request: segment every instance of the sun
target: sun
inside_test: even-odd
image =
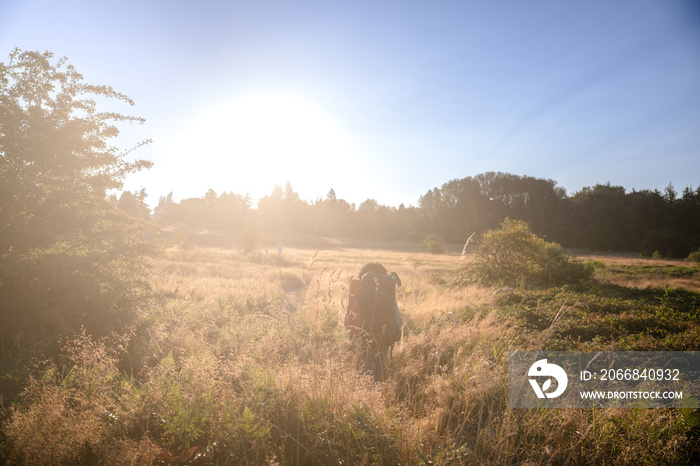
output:
[[[255,198],[270,192],[275,185],[284,185],[288,180],[296,191],[307,196],[325,195],[330,188],[341,189],[346,177],[345,166],[354,157],[350,139],[341,129],[341,125],[313,99],[289,92],[259,92],[234,96],[221,104],[207,109],[193,119],[183,132],[175,137],[169,149],[179,168],[179,178],[187,178],[190,182],[220,191],[249,192]],[[337,179],[336,186],[330,184]]]

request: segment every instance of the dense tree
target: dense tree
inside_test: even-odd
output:
[[[225,192],[218,196],[211,188],[203,198],[193,198],[185,199],[178,203],[173,200],[173,193],[169,193],[167,197],[161,197],[158,204],[154,210],[153,220],[160,226],[177,225],[184,225],[198,229],[221,230],[228,232],[234,232],[249,226],[251,209],[249,196]]]
[[[627,241],[630,225],[628,221],[627,200],[624,187],[619,186],[603,185],[599,184],[592,188],[585,188],[575,194],[571,200],[574,210],[574,216],[575,232],[572,238],[572,243],[582,247],[595,250],[622,251],[627,250],[629,245]]]
[[[5,353],[19,341],[28,344],[51,334],[62,324],[74,328],[82,324],[92,331],[102,331],[126,323],[145,289],[138,273],[141,255],[155,251],[155,245],[143,241],[143,231],[148,225],[129,216],[115,207],[107,198],[108,190],[119,189],[126,174],[151,166],[147,161],[127,161],[127,152],[117,150],[108,143],[118,135],[117,123],[142,122],[140,118],[98,110],[96,99],[114,99],[134,105],[130,99],[107,86],[90,85],[65,58],[52,62],[53,54],[16,50],[10,53],[8,63],[0,63],[0,300],[0,350]]]
[[[490,228],[495,228],[501,220],[507,217],[523,220],[529,223],[537,234],[550,235],[560,241],[565,234],[566,219],[563,215],[565,206],[565,191],[553,181],[496,172],[489,172],[475,176],[451,181],[445,184],[439,189],[433,189],[420,198],[419,205],[429,223],[431,232],[439,234],[454,242],[464,241],[471,233],[484,231]]]
[[[121,210],[133,217],[146,220],[150,220],[151,216],[150,209],[144,200],[147,196],[145,189],[141,189],[138,193],[134,194],[129,191],[124,191],[119,198],[117,205]]]
[[[354,212],[354,207],[342,199],[338,199],[334,190],[330,189],[326,199],[317,201],[312,207],[313,221],[315,225],[315,233],[320,235],[347,236],[352,231],[353,225],[352,219]]]
[[[275,186],[270,196],[266,196],[261,199],[258,204],[257,215],[261,223],[269,231],[278,236],[280,235],[284,236],[288,233],[312,233],[315,229],[315,225],[312,219],[310,207],[305,201],[301,200],[299,196],[293,189],[290,183],[287,182],[284,190],[279,186]]]
[[[172,224],[173,222],[170,217],[170,213],[172,209],[176,204],[173,198],[173,193],[172,191],[166,196],[161,196],[157,205],[153,210],[153,218],[156,223],[161,224]]]
[[[373,199],[365,200],[358,208],[337,197],[335,191],[331,189],[325,199],[319,199],[311,204],[301,200],[288,183],[284,189],[278,186],[259,202],[257,211],[248,209],[249,203],[237,194],[238,205],[253,218],[258,229],[277,235],[286,232],[391,240],[421,241],[429,234],[438,235],[453,243],[462,243],[474,233],[480,234],[496,228],[506,218],[525,222],[534,234],[571,248],[616,251],[633,251],[648,255],[655,252],[676,257],[685,257],[700,246],[700,190],[685,189],[680,196],[671,185],[663,192],[646,190],[627,192],[623,187],[607,184],[584,188],[570,197],[553,180],[493,172],[488,172],[477,176],[453,180],[420,196],[417,207],[401,205],[397,208],[383,206]],[[156,209],[156,221],[163,225],[178,222],[191,225],[204,225],[203,214],[212,215],[207,209],[205,199],[215,199],[210,192],[204,199],[185,200],[179,205],[170,198],[163,198]],[[239,224],[234,222],[225,228],[236,229]],[[231,218],[230,214],[219,213],[219,218]],[[166,218],[167,211],[180,213]]]

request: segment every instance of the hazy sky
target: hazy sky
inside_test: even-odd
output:
[[[202,196],[209,187],[217,191],[250,192],[255,200],[289,181],[303,199],[312,200],[334,188],[338,197],[358,203],[370,197],[386,205],[415,204],[421,194],[452,179],[494,171],[554,179],[571,194],[585,186],[608,182],[631,189],[661,189],[671,182],[679,190],[700,185],[700,2],[671,0],[501,1],[172,1],[66,1],[1,0],[0,5],[0,61],[5,61],[12,48],[53,51],[57,57],[64,56],[92,83],[110,85],[136,100],[135,108],[112,107],[148,119],[144,125],[123,128],[121,148],[148,137],[154,142],[133,155],[154,161],[153,169],[127,179],[126,189],[147,188],[151,204],[172,190],[176,199]]]

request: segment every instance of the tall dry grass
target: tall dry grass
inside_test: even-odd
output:
[[[625,411],[603,410],[512,410],[507,408],[507,353],[515,349],[539,349],[540,340],[525,338],[497,308],[491,288],[454,286],[452,280],[459,266],[459,256],[425,254],[415,251],[336,248],[318,251],[287,248],[282,256],[265,250],[248,254],[226,249],[174,249],[151,264],[151,283],[160,296],[128,333],[97,341],[83,334],[66,340],[61,360],[40,361],[26,381],[24,394],[5,407],[0,453],[9,463],[26,464],[529,464],[636,464],[639,458],[666,465],[687,457],[690,448],[684,414],[673,410]],[[375,383],[359,370],[358,356],[352,352],[342,324],[349,280],[367,261],[380,261],[403,280],[396,294],[405,320],[404,339],[394,348],[386,383]]]

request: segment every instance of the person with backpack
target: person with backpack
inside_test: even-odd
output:
[[[351,279],[348,306],[345,317],[345,325],[353,339],[353,347],[358,348],[363,359],[366,371],[373,374],[375,381],[383,381],[386,375],[385,370],[390,350],[396,342],[400,340],[403,320],[398,308],[395,296],[395,286],[401,286],[401,282],[396,272],[388,273],[385,267],[379,263],[372,262],[364,265],[360,271],[358,279]]]

